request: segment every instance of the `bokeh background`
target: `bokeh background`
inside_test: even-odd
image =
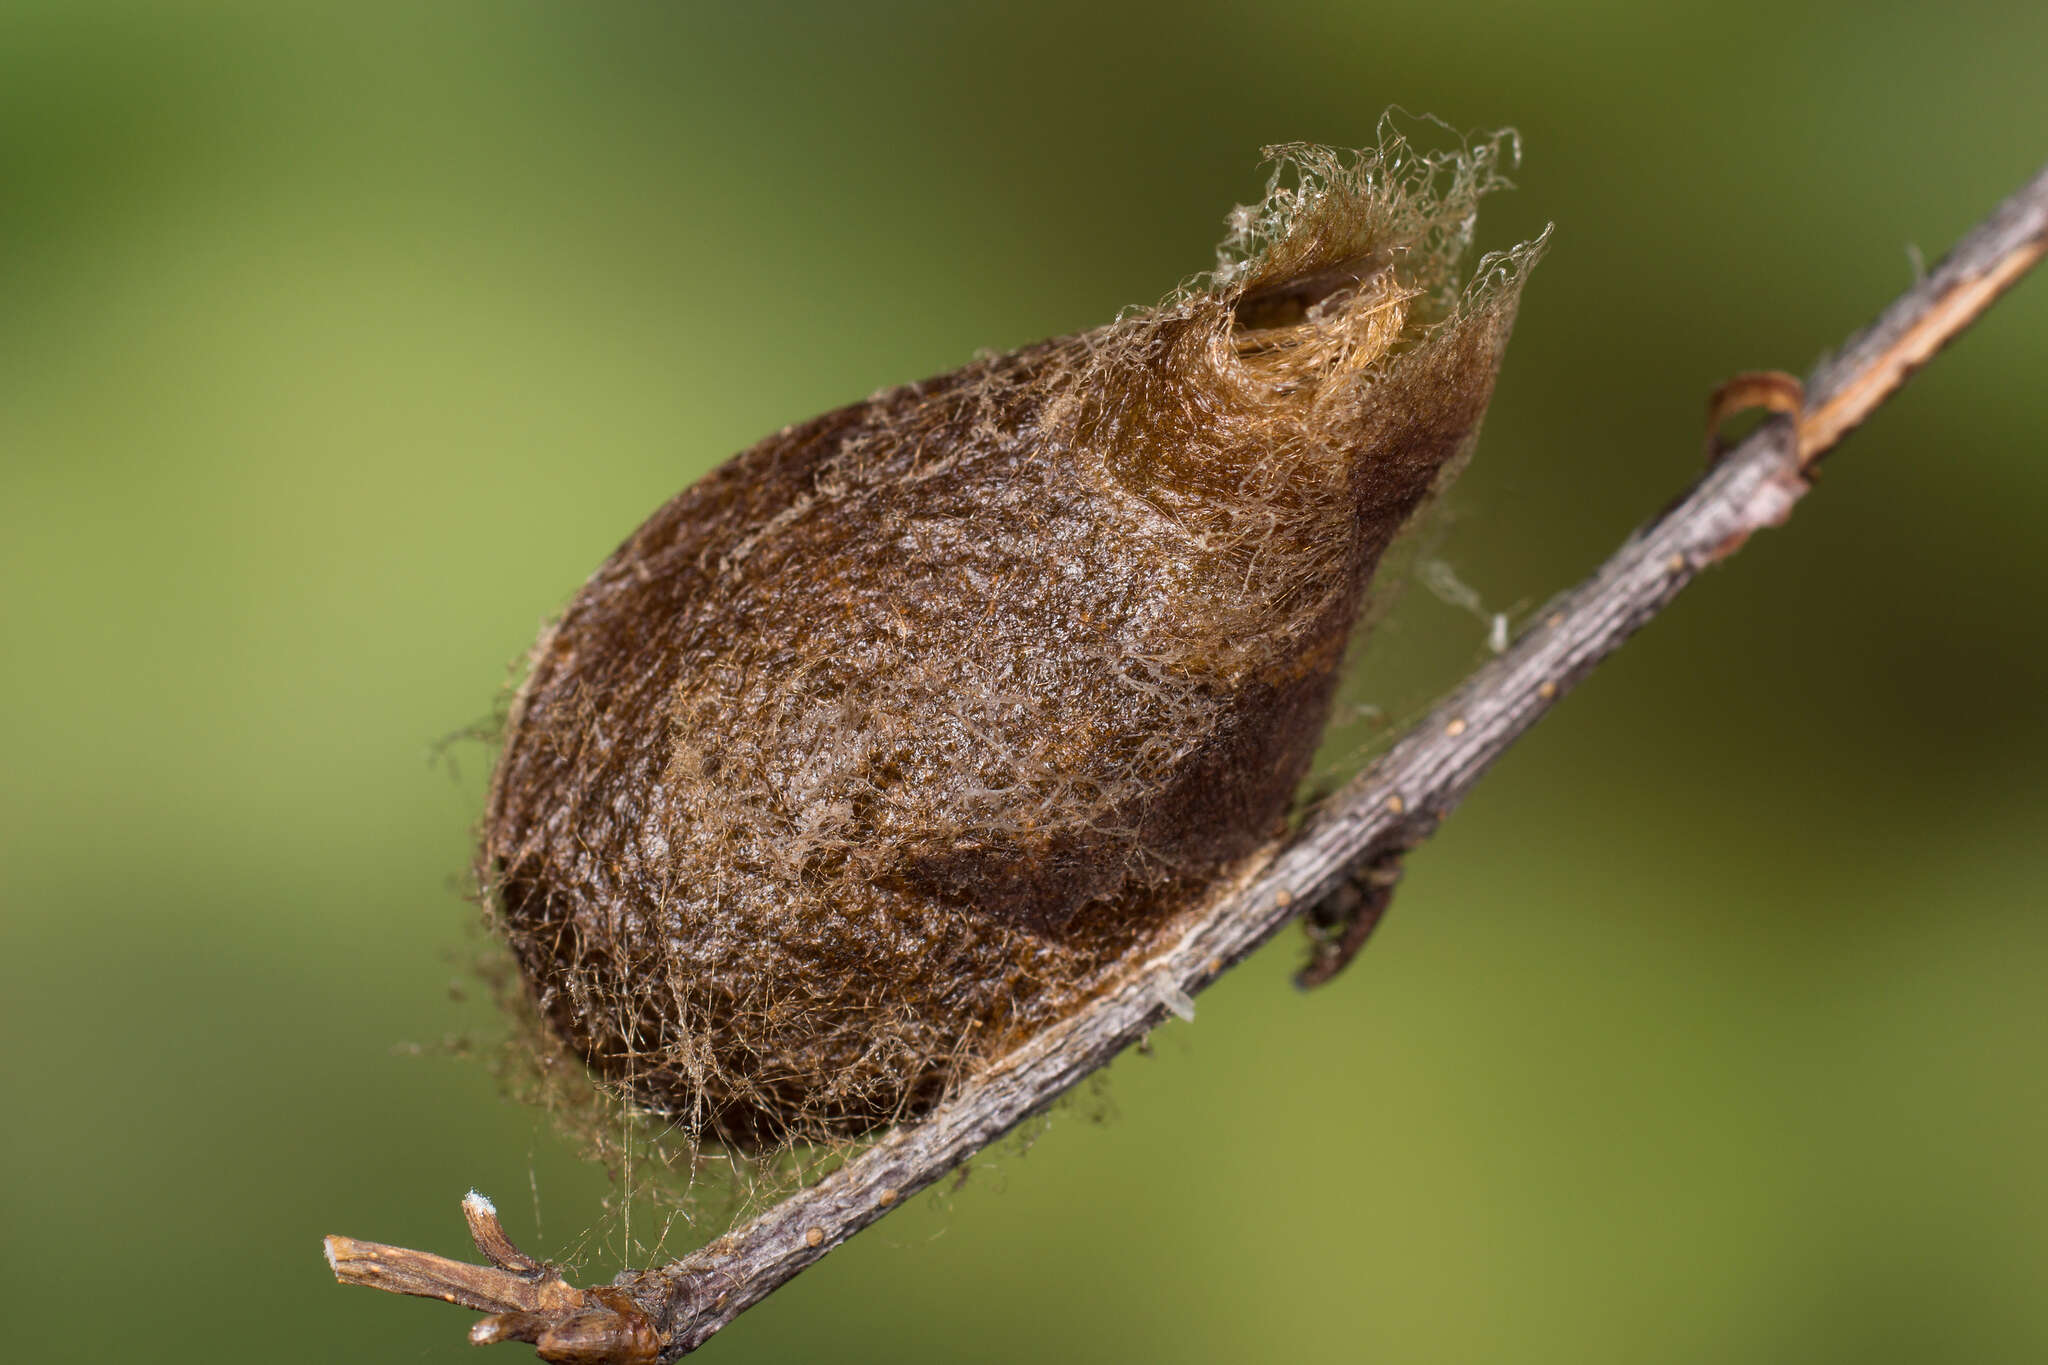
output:
[[[1095,323],[1207,266],[1227,206],[1257,195],[1264,142],[1365,143],[1386,104],[1525,134],[1521,190],[1489,202],[1482,243],[1501,247],[1554,221],[1477,461],[1455,495],[1440,551],[1492,610],[1528,609],[1584,572],[1696,472],[1704,395],[1737,368],[1806,368],[2048,156],[2048,8],[2019,5],[1345,3],[921,5],[11,3],[0,9],[0,1012],[8,1084],[0,1137],[0,1257],[18,1359],[469,1361],[461,1312],[335,1287],[317,1251],[328,1231],[459,1252],[459,1195],[494,1193],[522,1241],[606,1278],[652,1226],[605,1213],[611,1179],[448,1041],[490,1036],[462,877],[489,749],[443,737],[487,719],[532,633],[645,512],[728,454],[786,422],[1002,347]],[[1306,998],[1286,984],[1300,944],[1277,942],[1083,1100],[830,1257],[707,1347],[712,1360],[1895,1361],[2048,1357],[2048,641],[2047,282],[2026,285],[1850,441],[1796,519],[1708,578],[1522,744],[1413,864],[1390,922],[1345,979]],[[1411,589],[1363,682],[1397,719],[1481,656],[1483,623]]]

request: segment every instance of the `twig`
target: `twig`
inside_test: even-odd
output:
[[[479,1345],[515,1340],[534,1343],[543,1359],[585,1365],[651,1365],[662,1349],[661,1340],[634,1298],[617,1288],[577,1289],[567,1284],[558,1271],[521,1253],[505,1232],[490,1200],[473,1190],[463,1199],[463,1210],[476,1246],[493,1264],[480,1267],[429,1253],[339,1236],[326,1237],[323,1250],[339,1282],[446,1301],[492,1314],[471,1326],[470,1340]]]
[[[664,1362],[684,1355],[837,1245],[969,1158],[1140,1038],[1304,909],[1335,893],[1355,870],[1409,849],[1428,837],[1508,746],[1707,567],[1733,554],[1754,531],[1782,523],[1807,490],[1813,464],[2048,252],[2048,167],[2044,167],[1915,286],[1806,380],[1803,405],[1771,402],[1780,413],[1712,467],[1684,499],[1622,546],[1587,582],[1550,604],[1511,649],[1479,670],[1372,767],[1331,800],[1268,860],[1193,912],[1180,938],[1081,1011],[993,1063],[922,1120],[893,1129],[842,1167],[688,1257],[658,1268],[623,1273],[610,1290],[574,1291],[551,1271],[477,1234],[497,1270],[340,1238],[328,1239],[330,1260],[342,1280],[496,1311],[525,1334],[492,1328],[482,1339],[536,1339],[543,1359],[589,1363],[641,1361],[650,1324]],[[546,1339],[544,1330],[574,1319],[585,1329],[575,1338]]]

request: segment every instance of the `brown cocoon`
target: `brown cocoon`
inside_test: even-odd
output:
[[[1404,522],[1449,476],[1477,433],[1534,244],[1483,262],[1471,286],[1455,282],[1480,195],[1496,186],[1507,139],[1426,157],[1390,133],[1369,153],[1285,147],[1264,203],[1236,213],[1219,269],[1150,310],[886,393],[769,436],[663,506],[603,565],[537,646],[497,770],[483,836],[482,861],[539,1012],[605,1078],[704,1137],[743,1147],[858,1133],[929,1108],[959,1076],[1100,992],[1213,883],[1272,837],[1310,760],[1375,562]]]

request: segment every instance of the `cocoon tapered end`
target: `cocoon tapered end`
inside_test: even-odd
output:
[[[706,1138],[745,1148],[857,1133],[926,1110],[962,1075],[1098,993],[1276,829],[1311,758],[1372,569],[1394,534],[1470,450],[1537,243],[1482,261],[1470,284],[1457,280],[1481,195],[1498,186],[1508,137],[1425,155],[1391,132],[1366,153],[1284,146],[1264,201],[1236,212],[1216,272],[1108,326],[987,359],[776,433],[660,508],[595,574],[536,648],[494,780],[481,857],[537,1010],[603,1077]]]

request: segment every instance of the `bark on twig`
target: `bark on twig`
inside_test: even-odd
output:
[[[923,1119],[888,1132],[840,1168],[690,1256],[662,1267],[623,1273],[611,1289],[576,1290],[514,1249],[492,1217],[476,1239],[495,1269],[338,1237],[328,1239],[330,1260],[342,1281],[435,1297],[500,1314],[479,1324],[473,1340],[535,1340],[544,1359],[591,1363],[678,1359],[839,1244],[1033,1114],[1141,1037],[1303,910],[1332,895],[1358,867],[1396,855],[1426,838],[1508,746],[1707,567],[1733,554],[1754,531],[1782,523],[1807,490],[1813,464],[2048,252],[2048,167],[1967,236],[1935,269],[1805,381],[1803,408],[1773,418],[1711,468],[1686,497],[1624,544],[1587,582],[1551,603],[1506,653],[1485,665],[1258,867],[1191,913],[1180,936],[1090,1005],[991,1065]]]

